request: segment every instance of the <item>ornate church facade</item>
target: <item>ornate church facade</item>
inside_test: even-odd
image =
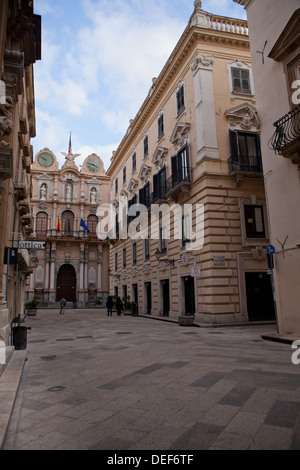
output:
[[[63,296],[69,302],[76,298],[78,307],[85,307],[94,306],[99,298],[106,299],[108,290],[109,249],[107,243],[98,239],[96,232],[98,221],[96,213],[99,204],[109,202],[110,190],[110,181],[105,172],[102,160],[95,153],[86,158],[80,170],[74,160],[80,155],[74,155],[70,148],[68,154],[64,154],[65,162],[61,169],[53,152],[46,148],[37,154],[31,169],[32,177],[32,190],[33,232],[31,239],[39,243],[36,250],[32,250],[33,262],[36,266],[28,281],[27,296],[29,300],[35,296],[39,298],[40,306],[47,307],[55,306]]]

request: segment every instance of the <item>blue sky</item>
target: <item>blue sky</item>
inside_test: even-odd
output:
[[[152,78],[158,76],[184,30],[194,8],[194,0],[35,0],[35,13],[42,15],[42,60],[34,65],[35,83],[37,135],[32,141],[35,155],[41,149],[48,147],[55,153],[61,165],[65,160],[61,153],[68,150],[69,136],[71,131],[73,152],[82,154],[75,162],[80,165],[89,154],[95,153],[103,159],[106,170],[109,166],[112,151],[116,150],[129,125],[129,120],[134,118],[147,95],[152,83]],[[203,10],[224,16],[246,18],[245,10],[231,0],[203,0]]]

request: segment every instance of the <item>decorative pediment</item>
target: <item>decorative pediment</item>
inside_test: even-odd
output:
[[[151,169],[151,167],[149,165],[143,164],[140,170],[139,174],[139,178],[143,184],[147,183],[150,177]]]
[[[239,126],[242,130],[249,130],[253,129],[258,130],[260,129],[260,121],[258,117],[256,109],[248,103],[244,103],[236,107],[230,109],[225,112],[225,116],[229,121],[231,127],[235,127]]]
[[[43,174],[39,175],[36,177],[37,181],[53,181],[54,178],[50,176],[46,173],[41,173]]]
[[[300,9],[297,9],[293,14],[279,38],[273,48],[269,54],[268,58],[269,57],[277,61],[282,61],[285,56],[292,51],[296,50],[297,47],[299,47],[300,27]]]
[[[182,122],[177,122],[174,129],[170,139],[170,142],[175,146],[176,150],[178,150],[184,146],[186,144],[191,126],[190,123]]]
[[[153,162],[156,166],[157,171],[158,171],[165,165],[167,157],[168,151],[168,149],[164,147],[158,146],[155,151],[152,160],[152,164]]]
[[[128,191],[132,197],[134,196],[138,187],[138,181],[136,179],[132,178],[131,178],[129,182],[128,187],[127,186]]]

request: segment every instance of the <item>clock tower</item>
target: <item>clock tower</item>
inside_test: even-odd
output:
[[[76,298],[78,308],[91,308],[96,306],[97,298],[103,298],[103,303],[109,291],[108,278],[109,249],[106,242],[98,239],[96,230],[99,222],[96,214],[99,203],[110,203],[110,180],[105,171],[102,159],[96,154],[89,155],[83,162],[81,169],[75,164],[75,159],[81,156],[70,149],[68,153],[63,153],[65,160],[61,168],[55,155],[50,149],[46,148],[37,153],[31,169],[32,177],[32,196],[31,201],[34,223],[32,240],[45,242],[46,250],[37,250],[32,256],[39,259],[39,264],[31,275],[27,296],[29,300],[36,294],[41,300],[41,307],[57,307],[59,300],[64,296],[72,306],[72,300]]]

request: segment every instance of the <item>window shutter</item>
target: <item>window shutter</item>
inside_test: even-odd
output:
[[[154,200],[156,200],[158,196],[158,176],[160,175],[156,174],[154,175],[153,176],[153,188],[154,196]]]
[[[177,156],[173,156],[171,159],[172,178],[172,185],[173,187],[177,185],[178,179],[178,167]]]
[[[238,148],[237,133],[234,131],[229,130],[230,148],[231,155],[231,159],[234,161],[238,161],[239,153]]]

